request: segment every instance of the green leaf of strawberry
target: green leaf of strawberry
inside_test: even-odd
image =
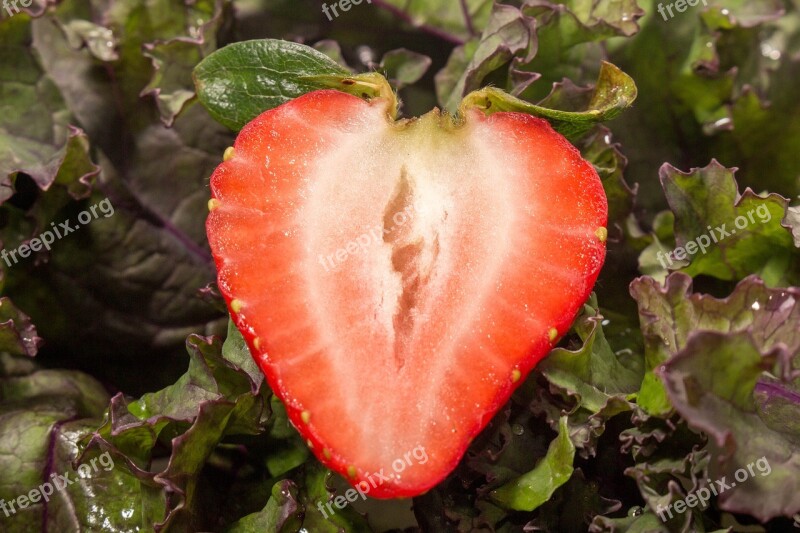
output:
[[[235,43],[215,52],[203,60],[195,69],[193,75],[199,99],[214,118],[231,129],[238,130],[261,113],[309,92],[325,88],[332,88],[365,98],[385,97],[390,99],[394,97],[387,81],[378,73],[364,73],[355,75],[318,50],[301,44],[281,40],[265,39]],[[499,89],[488,87],[472,92],[465,97],[457,111],[461,115],[471,108],[479,108],[488,114],[500,111],[512,111],[529,114],[548,120],[558,132],[570,138],[576,138],[587,132],[594,125],[614,118],[633,103],[637,96],[637,89],[633,79],[611,63],[603,62],[594,90],[584,109],[576,110],[551,109],[549,105],[564,105],[555,98],[550,98],[536,105],[512,96]]]
[[[231,44],[213,53],[196,66],[193,75],[199,99],[217,121],[234,130],[239,130],[262,111],[273,108],[303,94],[324,87],[311,81],[302,80],[302,76],[327,75],[348,76],[349,72],[324,54],[310,47],[286,41],[267,39],[247,41]]]
[[[218,281],[233,318],[276,394],[285,402],[288,415],[320,460],[374,497],[414,496],[434,486],[455,467],[469,443],[568,327],[591,290],[605,257],[607,200],[595,169],[545,121],[522,113],[485,113],[469,108],[457,119],[434,110],[418,119],[394,121],[394,98],[375,98],[369,101],[334,90],[318,90],[264,113],[246,126],[212,177],[207,232],[219,273]]]
[[[632,78],[612,64],[604,61],[601,68],[593,94],[584,111],[569,111],[552,109],[542,105],[535,105],[510,95],[497,88],[487,87],[468,94],[462,102],[461,107],[480,107],[487,112],[510,111],[526,113],[548,119],[558,132],[570,138],[578,138],[598,123],[613,119],[634,102],[637,96],[637,88]]]

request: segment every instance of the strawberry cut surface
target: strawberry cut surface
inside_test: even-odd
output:
[[[392,103],[382,97],[368,101],[332,89],[312,92],[260,115],[241,130],[233,149],[212,176],[207,232],[218,270],[218,283],[236,323],[274,392],[283,400],[290,418],[320,461],[375,498],[415,496],[437,484],[457,465],[467,447],[535,365],[564,334],[589,295],[605,257],[607,201],[597,172],[547,121],[519,113],[468,111],[459,122],[435,110],[417,119],[394,121]]]

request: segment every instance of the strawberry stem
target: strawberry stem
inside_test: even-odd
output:
[[[390,103],[389,114],[392,119],[396,118],[398,112],[399,104],[396,94],[385,77],[376,72],[370,72],[353,76],[327,75],[306,76],[302,79],[314,82],[322,86],[331,88],[369,100],[377,98],[384,98]]]

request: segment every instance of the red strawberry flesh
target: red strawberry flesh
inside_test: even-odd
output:
[[[233,156],[219,166],[211,179],[212,203],[206,228],[219,273],[219,283],[235,321],[273,390],[285,402],[290,418],[322,462],[354,483],[371,480],[370,497],[415,496],[438,483],[455,467],[472,439],[508,399],[513,390],[567,329],[590,292],[604,260],[607,204],[602,185],[593,167],[544,120],[518,113],[468,111],[461,123],[435,110],[418,119],[396,122],[390,116],[392,104],[386,99],[365,100],[329,89],[310,93],[260,115],[243,129],[236,141]]]

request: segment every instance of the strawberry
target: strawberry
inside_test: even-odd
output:
[[[391,98],[364,99],[334,90],[318,90],[263,113],[245,127],[212,176],[207,232],[218,270],[218,281],[234,320],[275,393],[284,401],[290,418],[320,461],[369,495],[382,498],[415,496],[437,484],[456,466],[468,446],[534,366],[565,333],[592,288],[604,260],[607,208],[603,187],[593,167],[544,120],[516,112],[485,113],[466,108],[460,120],[434,110],[418,119],[394,121]]]

